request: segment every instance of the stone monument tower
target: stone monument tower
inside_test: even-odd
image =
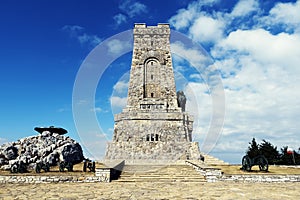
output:
[[[182,159],[199,159],[200,155],[199,147],[197,142],[192,142],[193,118],[186,113],[178,104],[174,78],[170,46],[170,29],[168,24],[159,24],[156,26],[146,26],[146,24],[135,24],[134,31],[134,43],[130,76],[127,105],[120,114],[115,114],[115,120],[113,140],[107,147],[105,159],[111,160],[116,159],[120,159],[128,161],[147,160],[164,160],[166,161]]]

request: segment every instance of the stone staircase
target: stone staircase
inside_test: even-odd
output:
[[[125,165],[125,166],[118,180],[114,180],[117,182],[206,182],[205,177],[198,172],[193,169],[193,167],[183,164],[173,164],[169,165]]]
[[[224,161],[219,159],[207,154],[201,154],[204,156],[205,160],[204,159],[204,164],[208,166],[216,166],[229,165],[229,163],[225,162]]]

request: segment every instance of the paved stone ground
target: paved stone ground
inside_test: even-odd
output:
[[[176,182],[170,183],[146,183],[124,183],[114,182],[112,183],[52,183],[30,184],[0,184],[0,199],[59,199],[63,200],[84,199],[169,199],[187,199],[191,200],[198,199],[300,199],[300,183],[239,183],[229,182],[207,183],[180,183]]]

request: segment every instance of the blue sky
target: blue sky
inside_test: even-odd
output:
[[[230,162],[238,163],[252,138],[256,137],[258,141],[265,139],[280,147],[286,145],[296,148],[300,147],[299,131],[300,107],[300,67],[300,1],[224,0],[202,0],[195,1],[175,0],[157,1],[153,0],[97,1],[13,1],[2,1],[0,7],[0,24],[1,28],[0,47],[0,88],[1,92],[0,111],[0,144],[35,134],[33,127],[38,126],[62,126],[68,130],[70,136],[80,141],[85,140],[83,135],[76,130],[72,110],[72,92],[77,73],[89,53],[99,44],[114,35],[133,28],[134,23],[141,22],[153,25],[160,23],[170,23],[172,29],[181,32],[202,46],[212,58],[215,66],[219,69],[224,87],[226,112],[223,130],[216,146],[211,153],[216,156]],[[107,68],[98,85],[95,98],[95,106],[90,110],[96,112],[99,124],[102,129],[102,133],[95,132],[95,138],[85,141],[86,149],[98,149],[101,144],[97,143],[97,136],[104,134],[109,140],[113,129],[113,114],[119,112],[126,103],[126,91],[131,52],[117,59]],[[188,110],[196,116],[195,139],[201,143],[210,126],[212,108],[211,97],[205,84],[198,75],[188,70],[189,63],[176,56],[173,61],[177,84],[184,75],[186,82],[180,86],[187,94],[196,97],[189,100]],[[191,49],[184,49],[177,45],[177,52],[186,53],[190,62],[196,61],[199,56]],[[120,50],[116,44],[114,51]]]

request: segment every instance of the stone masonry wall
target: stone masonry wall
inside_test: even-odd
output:
[[[167,102],[169,109],[178,109],[177,103],[175,83],[172,62],[170,46],[170,29],[168,24],[160,24],[157,26],[147,26],[144,24],[135,24],[134,33],[134,45],[130,77],[130,81],[128,91],[128,99],[127,108],[131,110],[138,109],[140,108],[141,99],[147,97],[145,90],[150,90],[151,86],[154,82],[149,82],[149,77],[146,73],[153,68],[150,62],[154,62],[156,70],[152,71],[155,83],[156,89],[160,93],[156,96],[156,100],[160,99]]]
[[[154,141],[152,142],[113,142],[108,144],[106,158],[113,159],[137,160],[164,160],[166,161],[182,159],[187,159],[187,155],[190,154],[190,148],[191,142],[168,142]],[[200,156],[196,153],[193,153],[193,156]]]
[[[160,160],[197,159],[201,158],[198,143],[191,143],[192,138],[193,118],[186,113],[182,111],[178,104],[173,69],[170,46],[170,28],[168,24],[159,24],[156,26],[146,26],[146,24],[135,24],[134,33],[134,43],[130,76],[127,105],[120,114],[116,114],[114,120],[115,120],[113,140],[107,147],[105,160],[115,159],[136,160]]]
[[[148,137],[156,137],[154,141],[163,141],[161,142],[174,141],[183,142],[188,140],[185,130],[185,128],[182,121],[153,120],[142,119],[138,120],[125,120],[120,122],[116,122],[115,127],[115,132],[118,133],[114,135],[113,142],[127,142],[131,141],[136,142],[144,142],[151,139]]]
[[[16,175],[14,176],[10,175],[8,176],[0,176],[0,182],[1,184],[10,183],[51,183],[70,182],[82,183],[93,182],[109,182],[109,180],[107,177],[103,176],[98,176],[100,177],[94,176],[26,176]]]
[[[221,181],[226,181],[245,182],[300,182],[300,175],[224,175],[218,180]]]

